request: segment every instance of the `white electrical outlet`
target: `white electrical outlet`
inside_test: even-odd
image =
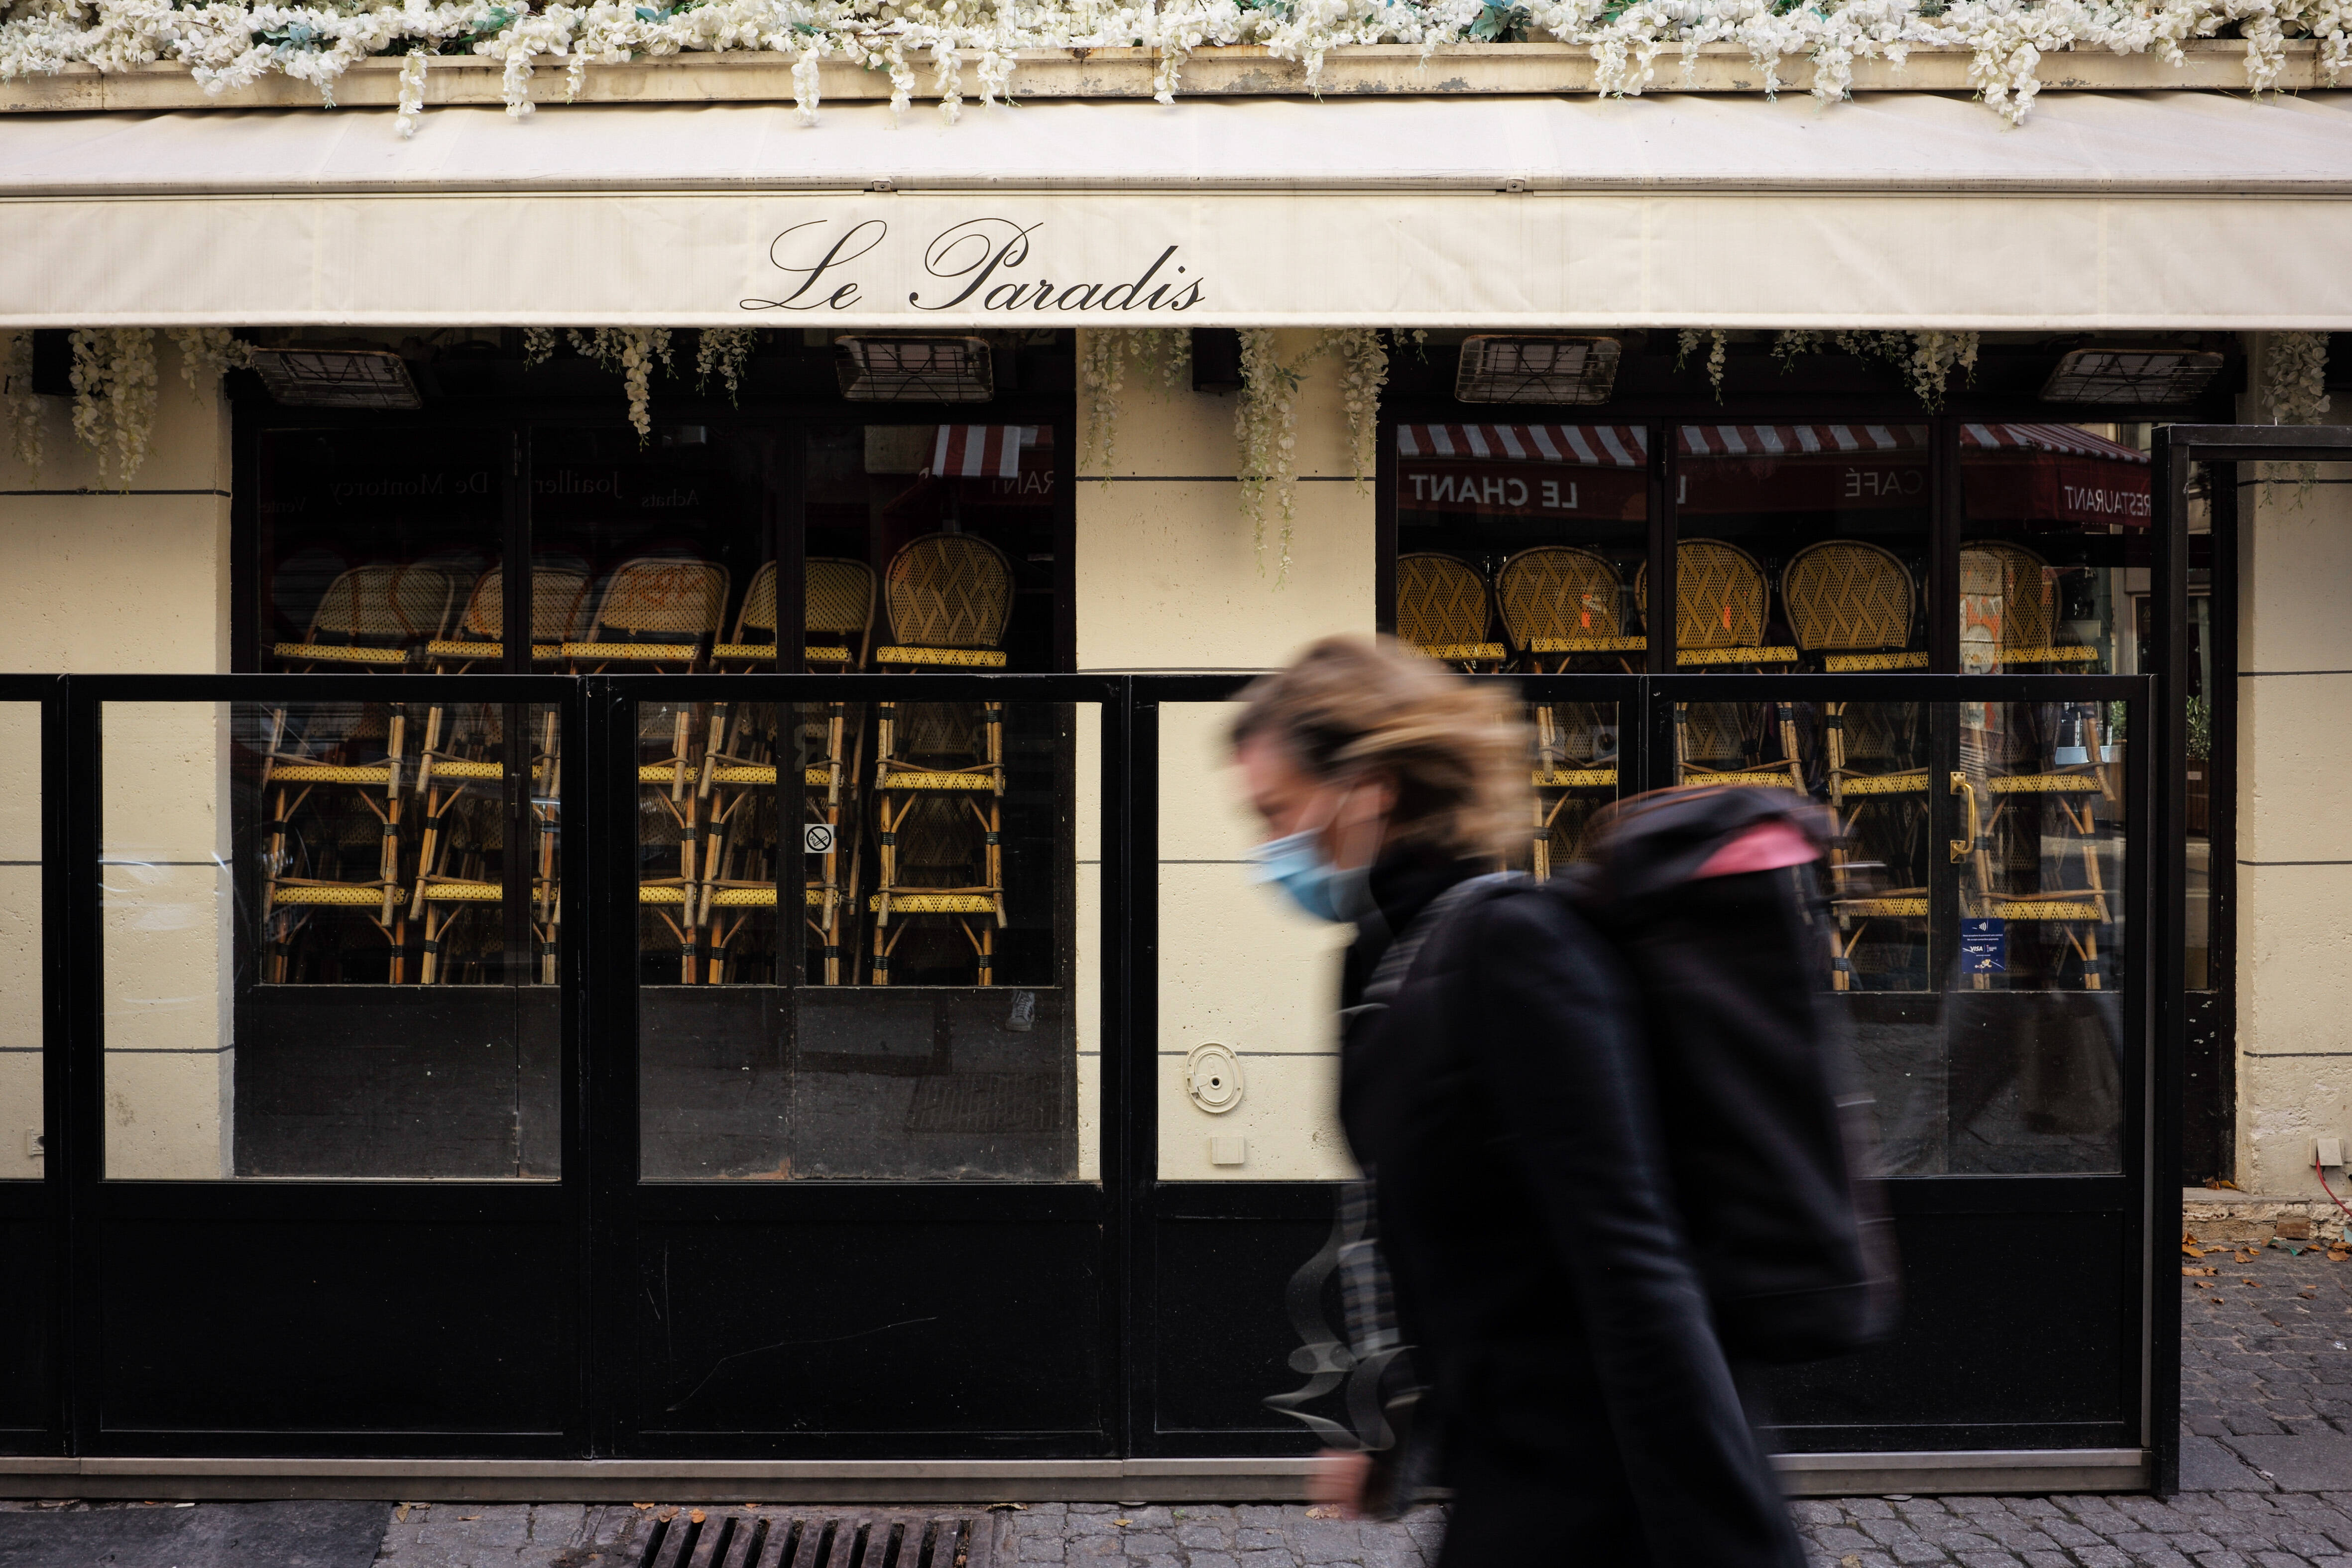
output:
[[[2343,1140],[2337,1137],[2323,1137],[2315,1140],[2315,1163],[2321,1168],[2340,1167],[2344,1166]]]

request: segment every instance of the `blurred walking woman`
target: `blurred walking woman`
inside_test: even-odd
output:
[[[1527,736],[1501,699],[1385,640],[1332,637],[1250,689],[1232,733],[1237,763],[1265,832],[1260,873],[1318,917],[1356,925],[1342,977],[1341,1114],[1353,1153],[1374,1184],[1379,1243],[1392,1279],[1394,1315],[1422,1387],[1408,1441],[1379,1455],[1331,1456],[1324,1479],[1328,1495],[1360,1509],[1398,1483],[1399,1449],[1422,1451],[1455,1500],[1440,1568],[1588,1562],[1614,1568],[1794,1568],[1802,1559],[1772,1476],[1746,1424],[1675,1206],[1632,1001],[1608,949],[1566,902],[1524,885],[1465,887],[1524,851],[1533,818]]]

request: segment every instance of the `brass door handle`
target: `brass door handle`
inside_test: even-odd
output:
[[[1961,771],[1952,771],[1949,775],[1950,793],[1966,795],[1966,838],[1948,840],[1951,862],[1958,863],[1964,861],[1971,854],[1980,832],[1977,798],[1972,786]]]

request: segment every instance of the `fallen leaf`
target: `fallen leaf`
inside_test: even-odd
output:
[[[2241,1283],[2245,1286],[2254,1288],[2261,1288],[2258,1281],[2251,1278],[2242,1278]]]
[[[1340,1510],[1336,1505],[1318,1505],[1307,1509],[1307,1518],[1319,1520],[1337,1519],[1342,1516]]]
[[[402,1522],[405,1521],[410,1511],[410,1507],[408,1503],[403,1502],[396,1506],[393,1516],[395,1522]]]
[[[634,1509],[640,1510],[648,1510],[656,1506],[649,1502],[637,1502],[631,1505]]]
[[[1131,1522],[1129,1519],[1122,1517],[1114,1519],[1113,1523],[1115,1527],[1123,1528],[1129,1526]]]
[[[747,1510],[757,1510],[762,1506],[755,1502],[746,1502],[738,1506]]]
[[[471,1516],[457,1516],[459,1521],[477,1521],[480,1520],[482,1516],[477,1515]]]
[[[2205,1249],[2194,1245],[2192,1240],[2184,1240],[2181,1248],[2183,1254],[2189,1257],[2201,1258],[2205,1254]]]
[[[2184,1266],[2181,1270],[2183,1277],[2209,1277],[2217,1274],[2217,1269],[2212,1267],[2202,1267]]]
[[[690,1522],[699,1524],[705,1521],[707,1516],[703,1510],[696,1509],[691,1511],[688,1516]]]
[[[1861,1559],[1858,1555],[1849,1554],[1840,1559],[1840,1568],[1862,1568]]]

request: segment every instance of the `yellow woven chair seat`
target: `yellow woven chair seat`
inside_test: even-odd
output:
[[[887,896],[892,914],[993,914],[996,910],[996,900],[992,895],[982,893],[902,891],[886,895],[875,894],[869,900],[869,911],[881,912]]]
[[[691,660],[698,651],[697,644],[586,642],[566,642],[561,646],[561,657],[570,659],[605,661],[667,661]]]
[[[1538,636],[1528,638],[1527,651],[1538,654],[1572,654],[1577,653],[1641,651],[1647,649],[1646,637],[1640,635],[1604,635],[1590,637],[1559,637]]]
[[[2085,921],[2105,923],[2107,917],[2098,903],[2084,899],[2053,898],[2046,900],[1994,900],[1990,901],[1990,913],[1995,918],[2026,922],[2042,921]]]
[[[1837,899],[1831,900],[1833,912],[1842,917],[1857,918],[1927,919],[1929,914],[1929,900],[1921,896],[1898,896],[1879,898]]]
[[[1991,794],[1999,795],[2025,794],[2098,794],[2103,792],[2100,781],[2095,776],[2077,773],[2042,773],[1990,777],[1987,782]]]
[[[286,764],[272,768],[270,783],[386,784],[390,784],[392,770],[388,764],[364,765]]]
[[[1676,665],[1706,666],[1796,662],[1800,656],[1794,647],[1769,646],[1764,647],[1707,647],[1680,648],[1676,651]]]
[[[718,889],[709,897],[710,907],[733,909],[774,908],[777,904],[776,889],[771,887],[729,887]]]
[[[1838,793],[1845,796],[1887,795],[1927,792],[1927,772],[1921,770],[1914,772],[1844,777],[1837,783]]]
[[[428,658],[437,659],[479,660],[501,658],[504,651],[502,644],[492,642],[457,641],[435,638],[426,645],[425,653]]]
[[[437,780],[452,779],[460,780],[498,781],[505,776],[504,765],[497,762],[429,758],[431,778]]]
[[[1508,658],[1508,649],[1501,644],[1481,642],[1415,645],[1417,651],[1442,662],[1500,661]]]
[[[320,883],[281,884],[276,888],[272,900],[274,905],[301,905],[373,908],[382,906],[384,896],[384,886]]]
[[[1614,788],[1618,782],[1618,769],[1612,768],[1538,770],[1532,776],[1533,786],[1539,789]]]
[[[641,764],[636,774],[639,784],[672,784],[678,777],[678,770],[675,763]],[[684,778],[690,783],[698,778],[698,768],[689,763],[684,771]]]
[[[1006,663],[1006,656],[1002,650],[990,648],[933,647],[908,646],[887,646],[876,650],[875,658],[877,663],[988,668],[1003,668]]]
[[[807,662],[847,664],[851,658],[851,650],[845,647],[825,646],[803,646],[803,658]]]
[[[425,901],[430,903],[492,903],[503,901],[504,890],[500,884],[493,882],[467,881],[427,881],[422,895]]]
[[[1757,769],[1722,772],[1708,772],[1688,767],[1679,784],[1685,787],[1723,787],[1737,786],[1800,789],[1791,765],[1783,763],[1764,765]]]
[[[774,785],[779,782],[780,774],[775,764],[722,764],[711,770],[711,782],[715,784],[740,786]],[[811,766],[803,769],[803,787],[822,789],[829,786],[832,777],[825,767]],[[667,768],[654,766],[641,770],[641,782],[667,783],[671,775]]]
[[[334,662],[383,666],[405,665],[410,659],[407,649],[300,643],[277,643],[273,651],[277,657],[323,662]]]
[[[637,900],[641,906],[676,906],[684,905],[688,889],[681,885],[641,885],[638,889]]]
[[[986,772],[942,772],[892,769],[882,773],[879,787],[886,789],[946,791],[969,791],[976,793],[998,793],[998,782]]]
[[[773,643],[720,643],[712,648],[711,657],[715,659],[749,661],[752,660],[768,661],[774,659],[778,651]]]
[[[1998,651],[2000,661],[2005,665],[2024,664],[2081,663],[2095,662],[2103,656],[2097,647],[2081,645],[2043,645],[2045,646],[2000,647]]]
[[[1885,670],[1924,669],[1929,666],[1928,654],[1923,650],[1856,653],[1832,653],[1824,655],[1824,669],[1831,672],[1857,672]]]

